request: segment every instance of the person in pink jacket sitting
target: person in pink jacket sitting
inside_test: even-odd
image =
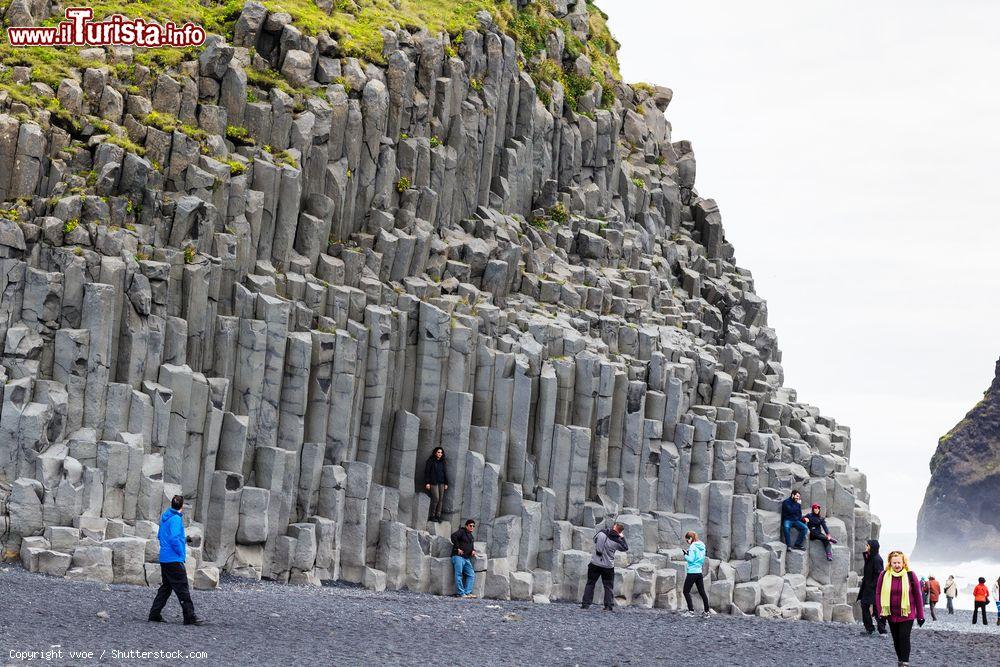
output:
[[[891,551],[888,557],[888,567],[877,580],[876,601],[882,616],[887,618],[898,662],[898,667],[908,667],[911,648],[910,638],[914,619],[920,627],[924,624],[924,609],[919,578],[910,569],[905,555],[900,551]]]

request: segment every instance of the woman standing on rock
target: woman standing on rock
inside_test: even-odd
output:
[[[887,617],[899,667],[908,667],[911,648],[910,638],[914,619],[920,627],[924,624],[924,608],[920,581],[914,572],[910,570],[906,556],[900,551],[891,551],[888,557],[889,566],[878,579],[876,597],[881,615]]]
[[[707,619],[710,615],[710,608],[704,585],[703,574],[703,569],[706,553],[705,544],[699,540],[695,532],[691,531],[686,533],[685,538],[690,547],[684,552],[686,564],[686,576],[683,588],[683,593],[687,606],[689,615],[693,615],[694,611],[691,593],[692,586],[696,586],[703,603],[703,617]]]
[[[944,588],[944,593],[946,597],[947,610],[949,615],[954,615],[954,609],[953,602],[957,595],[957,585],[954,576],[949,575]]]
[[[449,482],[447,472],[447,463],[443,448],[436,446],[425,465],[424,479],[425,489],[431,494],[431,505],[429,515],[429,522],[441,522],[442,518],[444,493],[448,488]]]
[[[876,624],[873,620],[873,609],[879,635],[886,635],[886,620],[879,612],[876,595],[877,583],[884,570],[884,562],[879,553],[880,545],[878,540],[871,539],[867,543],[864,554],[864,564],[857,598],[861,606],[863,622],[867,636],[875,636]]]

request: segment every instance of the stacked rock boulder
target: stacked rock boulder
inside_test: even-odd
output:
[[[543,95],[520,65],[528,57],[572,58],[554,38],[546,54],[526,54],[485,15],[457,41],[445,34],[385,30],[385,67],[340,57],[335,39],[306,37],[283,15],[248,2],[228,41],[213,35],[197,59],[158,73],[133,62],[130,49],[91,50],[86,56],[103,62],[52,90],[19,67],[13,77],[58,100],[81,120],[73,129],[5,94],[0,95],[0,200],[7,201],[0,225],[0,537],[6,554],[32,570],[69,578],[156,585],[157,518],[175,492],[188,498],[189,569],[198,587],[214,587],[220,573],[309,584],[337,578],[372,588],[452,593],[449,533],[467,516],[479,521],[476,593],[495,599],[579,601],[595,532],[613,518],[625,524],[631,549],[617,558],[618,604],[676,609],[683,577],[683,534],[694,529],[707,541],[710,603],[718,612],[816,620],[849,620],[863,544],[879,533],[862,474],[850,467],[851,433],[784,387],[780,351],[750,273],[736,265],[716,203],[695,191],[695,157],[688,142],[674,142],[664,113],[672,97],[669,89],[616,84],[611,105],[597,83],[569,106],[558,81]],[[787,551],[780,538],[779,504],[792,488],[827,508],[836,545],[831,563],[816,544],[807,552]],[[444,523],[427,523],[429,500],[422,490],[423,461],[440,444],[451,462]],[[557,5],[568,30],[587,40],[587,2]],[[281,71],[290,84],[265,89],[248,83],[247,70]]]

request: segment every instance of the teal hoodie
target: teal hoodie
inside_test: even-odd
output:
[[[184,563],[186,559],[186,541],[182,515],[178,510],[168,507],[161,516],[158,532],[159,548],[159,563]]]
[[[702,574],[704,562],[706,554],[706,548],[703,542],[695,540],[690,546],[685,556],[687,566],[686,573]]]

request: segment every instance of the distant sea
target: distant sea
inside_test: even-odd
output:
[[[973,609],[972,590],[978,582],[978,577],[985,577],[990,590],[1000,576],[1000,556],[991,553],[992,558],[962,558],[971,554],[965,554],[958,544],[955,549],[956,557],[951,560],[910,560],[910,566],[921,577],[933,576],[940,581],[943,589],[944,583],[949,575],[955,577],[958,584],[959,594],[955,601],[955,608]],[[916,540],[916,532],[883,532],[880,536],[880,551],[883,558],[892,550],[902,550],[910,557]],[[991,591],[989,612],[996,611]],[[942,594],[942,599],[938,604],[938,608],[945,608],[946,604]]]

